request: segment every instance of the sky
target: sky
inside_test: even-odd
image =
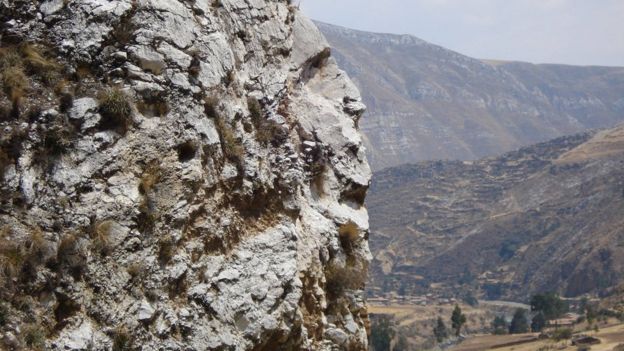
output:
[[[475,58],[525,61],[535,63],[558,63],[580,65],[595,65],[624,66],[624,0],[294,0],[308,16],[314,19],[351,28],[375,32],[409,34]]]

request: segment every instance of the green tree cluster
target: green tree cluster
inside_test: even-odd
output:
[[[527,333],[529,330],[529,323],[526,310],[518,308],[515,312],[512,320],[509,327],[509,334],[516,334]]]
[[[393,324],[389,317],[381,316],[381,317],[372,319],[370,340],[370,344],[372,345],[374,351],[389,351],[391,346],[392,340],[394,338],[395,332],[393,328]]]
[[[568,306],[566,302],[562,300],[558,294],[554,293],[547,293],[543,294],[538,294],[533,296],[530,302],[532,312],[542,312],[546,320],[550,320],[558,318],[568,311]]]
[[[504,316],[496,316],[492,322],[491,326],[493,330],[493,334],[498,335],[503,335],[508,333],[509,327],[509,326]]]

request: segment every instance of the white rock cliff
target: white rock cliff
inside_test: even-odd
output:
[[[73,89],[71,106],[59,106],[57,95],[26,95],[21,104],[39,107],[1,121],[3,146],[14,135],[9,161],[0,174],[2,199],[0,211],[3,310],[6,317],[0,328],[6,349],[35,346],[55,350],[366,350],[368,317],[362,291],[370,257],[368,246],[368,215],[363,203],[371,175],[357,126],[364,109],[358,91],[330,56],[327,42],[312,23],[287,1],[234,0],[54,0],[46,1],[0,0],[2,48],[29,42],[46,47]],[[133,103],[128,126],[111,126],[102,106],[102,92],[110,92],[114,86]],[[38,150],[47,146],[58,120],[73,128],[61,150],[42,158]],[[47,91],[33,80],[31,91]],[[10,252],[20,252],[19,264],[11,258]]]

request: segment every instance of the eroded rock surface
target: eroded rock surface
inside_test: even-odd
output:
[[[3,197],[1,211],[3,279],[2,304],[7,317],[1,328],[7,347],[38,346],[53,350],[293,350],[366,350],[366,309],[362,291],[370,255],[368,247],[368,215],[362,203],[371,177],[356,124],[364,109],[358,91],[329,55],[328,45],[314,25],[286,1],[69,0],[40,2],[1,0],[2,47],[21,46],[25,41],[45,46],[61,67],[55,82],[66,79],[73,92],[23,97],[21,106],[39,105],[40,109],[2,121],[3,143],[12,147],[1,170]],[[113,86],[133,103],[129,122],[109,117],[101,95],[110,93]],[[60,119],[70,132],[53,154],[41,156],[40,148],[50,151],[46,132]],[[74,95],[70,107],[59,105],[58,98],[64,94]],[[10,260],[10,252],[19,252],[19,262]],[[28,338],[35,331],[43,338]]]

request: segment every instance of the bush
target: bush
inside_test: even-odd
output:
[[[244,155],[244,149],[243,147],[236,137],[233,129],[222,117],[218,116],[215,120],[215,124],[220,137],[221,144],[224,155],[231,161],[236,163],[240,165],[243,161]]]
[[[21,67],[17,66],[13,66],[7,68],[2,71],[2,80],[5,93],[9,96],[10,100],[13,102],[14,106],[19,104],[26,92],[30,87],[30,82],[28,78]]]
[[[518,308],[515,312],[509,328],[510,335],[511,334],[527,333],[529,330],[529,322],[527,317],[526,310]]]
[[[496,316],[492,322],[492,327],[494,336],[495,335],[503,335],[507,334],[509,330],[509,326],[506,320],[503,316]]]
[[[0,177],[4,176],[4,174],[9,167],[12,163],[12,161],[8,154],[7,154],[5,150],[1,149],[0,150]]]
[[[58,116],[48,128],[42,132],[42,144],[36,152],[35,158],[44,164],[51,157],[49,156],[56,157],[65,153],[71,145],[75,135],[75,127],[71,124],[62,116]]]
[[[570,328],[564,328],[560,329],[556,329],[553,333],[552,336],[555,340],[559,341],[563,340],[567,340],[571,338],[573,334],[573,330]]]
[[[132,340],[130,335],[127,330],[123,327],[118,327],[114,332],[112,339],[113,339],[112,351],[125,351],[131,349]]]
[[[173,257],[175,253],[176,247],[174,238],[170,235],[167,235],[160,239],[159,244],[159,251],[158,256],[161,263],[164,264],[168,263]]]
[[[104,130],[115,130],[124,135],[132,124],[132,104],[130,100],[124,92],[117,88],[112,88],[100,93],[99,100],[100,105],[99,108],[102,119],[100,123],[100,128]]]
[[[153,230],[155,221],[159,218],[158,211],[153,200],[156,185],[160,182],[162,170],[160,166],[157,162],[152,162],[147,166],[142,175],[139,185],[139,191],[143,197],[141,202],[139,205],[139,215],[137,219],[137,222],[140,232],[150,232]]]
[[[127,269],[127,273],[131,276],[132,279],[140,278],[145,272],[146,268],[143,262],[139,261],[130,264]]]
[[[335,263],[331,263],[325,268],[326,286],[326,292],[334,298],[343,294],[345,290],[361,289],[367,277],[354,267],[342,266]]]
[[[25,344],[32,349],[37,350],[42,350],[45,348],[45,344],[46,338],[45,333],[41,326],[32,324],[25,327],[23,333],[23,339]]]
[[[17,277],[21,271],[26,258],[26,254],[22,245],[6,238],[0,238],[0,274],[7,278],[11,279]]]
[[[251,120],[254,126],[256,138],[261,144],[266,144],[273,141],[276,145],[280,142],[282,142],[287,138],[287,134],[279,124],[272,120],[268,120],[263,117],[262,108],[259,102],[255,98],[249,97],[247,102],[250,113]]]
[[[105,256],[109,254],[112,249],[110,241],[110,237],[112,229],[114,222],[110,220],[106,220],[97,223],[94,227],[94,229],[91,234],[93,248],[102,255]]]
[[[2,303],[0,303],[0,327],[4,326],[8,320],[9,312],[8,308]]]

